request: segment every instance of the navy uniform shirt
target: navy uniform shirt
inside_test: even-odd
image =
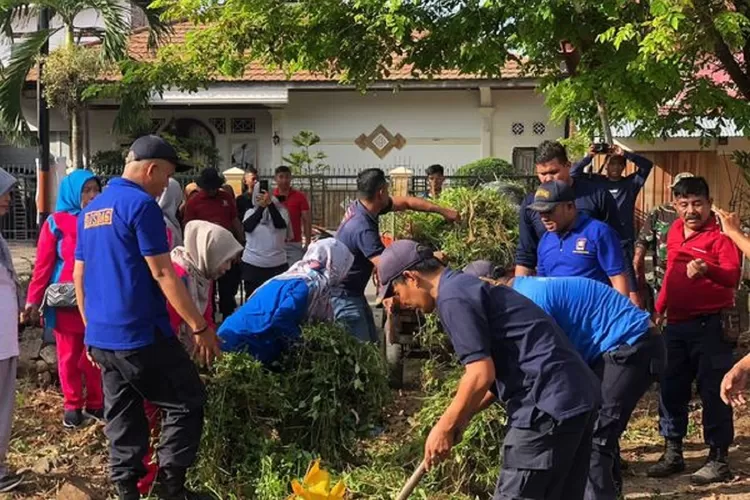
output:
[[[85,343],[90,346],[110,350],[133,350],[152,344],[157,334],[173,335],[169,320],[165,297],[154,279],[144,258],[169,253],[166,228],[162,212],[155,199],[136,183],[117,177],[108,183],[107,188],[84,209],[78,217],[76,259],[85,264],[84,281],[86,326]]]
[[[554,278],[516,277],[513,281],[512,288],[531,300],[551,316],[566,334],[586,362],[593,367],[603,354],[619,347],[624,344],[632,345],[648,333],[650,326],[650,315],[632,304],[629,299],[612,288],[593,280],[584,278]]]
[[[609,225],[579,213],[572,228],[563,235],[553,232],[547,232],[542,238],[538,247],[537,275],[552,277],[585,277],[610,285],[610,277],[625,273],[627,269],[618,235]]]
[[[579,213],[585,213],[596,219],[607,223],[621,235],[623,230],[616,202],[609,192],[584,178],[578,178],[574,181],[573,188],[576,196],[575,203]],[[530,193],[523,201],[521,205],[519,225],[519,241],[516,254],[516,264],[533,270],[537,264],[537,249],[540,239],[547,232],[538,213],[527,208],[533,201],[534,193]]]
[[[635,239],[635,230],[634,215],[636,198],[643,187],[653,167],[653,163],[649,159],[633,153],[625,152],[624,155],[627,160],[633,162],[637,168],[635,172],[616,181],[612,181],[604,175],[594,174],[585,177],[584,168],[591,163],[593,157],[588,155],[572,167],[570,175],[577,179],[583,178],[588,180],[601,188],[609,191],[617,203],[620,219],[623,225],[622,237],[632,245]]]
[[[347,275],[341,283],[341,287],[353,296],[363,296],[374,267],[369,258],[379,256],[385,249],[379,231],[379,216],[389,212],[392,208],[392,203],[377,215],[371,214],[360,201],[356,201],[348,208],[343,220],[338,229],[335,237],[345,245],[354,256],[354,261]]]
[[[436,306],[439,317],[450,338],[460,362],[465,365],[489,357],[494,361],[496,376],[496,395],[506,404],[509,425],[519,428],[530,428],[539,410],[560,421],[594,410],[599,405],[600,387],[598,379],[585,363],[553,319],[527,298],[507,287],[493,286],[473,276],[446,269],[440,279]]]

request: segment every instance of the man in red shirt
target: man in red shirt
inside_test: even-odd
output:
[[[691,397],[693,380],[697,379],[698,391],[702,401],[704,441],[711,447],[706,464],[690,477],[694,485],[730,480],[732,475],[728,465],[728,447],[732,444],[734,435],[732,409],[720,399],[720,385],[723,377],[732,366],[734,342],[723,337],[721,311],[734,307],[734,295],[740,279],[740,257],[738,249],[729,237],[722,233],[713,211],[707,182],[701,176],[681,179],[673,188],[674,204],[679,216],[667,234],[667,265],[664,281],[655,306],[657,323],[667,322],[664,332],[667,349],[667,365],[661,379],[660,431],[666,440],[666,449],[659,461],[647,471],[650,477],[664,477],[684,470],[685,466],[682,454],[682,440],[687,433],[688,407]]]
[[[294,237],[286,242],[287,259],[289,266],[302,259],[311,238],[311,223],[310,208],[306,196],[301,192],[291,187],[292,175],[290,168],[286,166],[278,166],[275,171],[275,179],[276,187],[273,194],[288,210]],[[304,230],[304,245],[301,237]]]
[[[183,225],[193,220],[201,220],[211,222],[231,231],[240,243],[244,245],[244,232],[238,217],[236,202],[233,196],[221,188],[225,182],[223,175],[216,169],[210,167],[202,170],[196,182],[200,190],[187,201],[184,214]],[[240,283],[239,266],[234,266],[231,270],[223,275],[217,282],[219,300],[218,309],[224,318],[228,317],[237,307],[235,297]]]

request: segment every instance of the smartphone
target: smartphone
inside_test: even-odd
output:
[[[609,144],[605,143],[596,143],[594,144],[593,145],[593,152],[596,153],[606,153],[608,152],[610,148]]]
[[[261,180],[259,181],[260,187],[260,191],[263,192],[268,192],[269,190],[269,181],[267,180]]]

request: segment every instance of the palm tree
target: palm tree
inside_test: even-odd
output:
[[[0,122],[0,128],[11,138],[20,136],[28,129],[21,107],[21,94],[28,74],[37,61],[44,45],[54,34],[62,30],[65,34],[65,48],[75,47],[75,19],[78,14],[89,9],[96,10],[105,23],[100,50],[101,59],[106,62],[118,62],[127,58],[127,44],[130,28],[128,23],[129,5],[121,0],[41,0],[31,3],[26,0],[0,0],[0,30],[11,37],[13,22],[28,22],[40,14],[41,9],[47,8],[51,19],[60,19],[61,26],[31,33],[14,45],[12,57],[6,67],[0,69]],[[134,0],[129,3],[144,12],[149,32],[149,47],[154,49],[160,40],[171,32],[171,27],[160,19],[160,11],[148,8],[151,0]],[[70,113],[71,153],[74,167],[81,168],[83,162],[81,113],[80,109]]]

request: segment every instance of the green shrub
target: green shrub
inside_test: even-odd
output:
[[[120,175],[124,168],[124,163],[126,152],[124,149],[117,149],[113,150],[105,150],[96,152],[92,157],[90,163],[92,171],[98,175]]]
[[[471,187],[475,187],[483,183],[489,182],[517,174],[512,164],[507,161],[498,158],[488,157],[467,164],[461,167],[456,171],[455,176],[468,178],[458,180],[459,185]]]
[[[448,223],[440,215],[416,212],[406,212],[389,216],[396,217],[396,237],[400,239],[409,238],[432,246],[444,252],[448,257],[450,265],[456,269],[460,269],[471,261],[482,259],[490,260],[498,265],[509,266],[513,262],[518,233],[518,210],[513,201],[497,191],[486,189],[454,188],[444,190],[435,203],[457,210],[461,216],[461,222],[457,224]]]
[[[424,365],[422,379],[428,383],[422,387],[428,392],[419,411],[410,421],[412,426],[404,433],[405,439],[384,443],[370,450],[364,465],[348,470],[345,475],[345,481],[352,498],[359,499],[385,500],[394,498],[423,457],[424,445],[427,436],[449,404],[455,394],[463,370],[454,360],[448,365],[429,361]],[[449,459],[423,477],[412,498],[457,500],[464,499],[485,498],[493,491],[502,463],[501,455],[506,416],[502,406],[494,405],[473,418],[463,435],[463,440],[454,447]]]
[[[351,457],[351,450],[357,437],[371,430],[378,423],[389,393],[383,358],[378,348],[368,343],[359,342],[341,326],[322,323],[305,327],[304,341],[282,361],[283,371],[283,392],[291,405],[283,418],[280,430],[283,441],[296,444],[306,450],[317,452],[330,463],[339,463],[344,459]]]
[[[341,467],[351,457],[358,438],[368,433],[380,421],[382,409],[387,400],[388,392],[384,363],[377,347],[359,342],[338,325],[321,324],[304,326],[302,341],[281,360],[279,371],[269,371],[247,353],[226,354],[214,367],[207,386],[208,398],[199,461],[194,471],[194,481],[220,494],[221,498],[254,498],[262,500],[277,500],[287,495],[290,479],[303,476],[311,460],[319,456],[329,465]]]
[[[464,432],[462,441],[453,448],[450,459],[438,466],[433,473],[436,490],[445,492],[454,491],[466,494],[484,496],[493,490],[500,471],[502,446],[505,433],[506,414],[502,406],[495,404],[475,416]],[[447,372],[439,388],[425,399],[422,407],[414,418],[416,424],[414,431],[425,439],[433,427],[450,403],[456,392],[460,379],[464,372],[463,367],[454,367]]]

